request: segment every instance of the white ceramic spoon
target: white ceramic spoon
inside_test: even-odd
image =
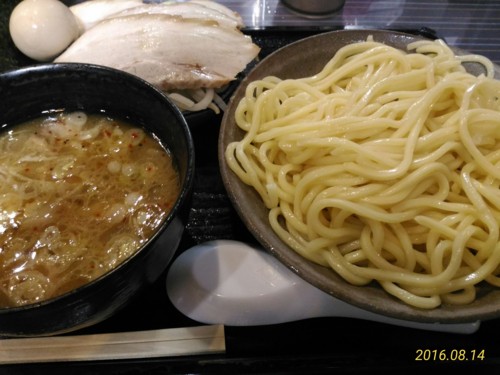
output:
[[[344,302],[331,296],[303,280],[267,252],[244,243],[227,240],[217,240],[198,245],[182,253],[172,264],[167,276],[167,293],[174,306],[187,317],[199,322],[209,324],[223,324],[229,326],[250,326],[276,324],[317,317],[345,317],[362,319],[425,330],[461,333],[466,334],[476,332],[481,322],[447,324],[423,323],[396,319],[367,311]]]

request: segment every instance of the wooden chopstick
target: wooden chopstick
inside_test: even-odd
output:
[[[208,325],[202,326],[164,329],[145,331],[84,335],[61,336],[32,338],[11,338],[0,340],[0,364],[73,361],[91,361],[121,359],[130,359],[190,355],[225,353],[225,338],[223,325]]]

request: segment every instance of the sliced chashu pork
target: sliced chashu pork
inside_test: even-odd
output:
[[[82,32],[87,30],[108,17],[124,10],[143,5],[143,0],[91,0],[79,3],[70,7],[70,9],[78,21]]]
[[[209,0],[190,0],[189,3],[197,4],[205,6],[205,7],[210,8],[226,15],[229,17],[238,19],[238,22],[243,25],[243,21],[240,14],[239,13],[232,10],[226,6],[222,4],[215,1]]]
[[[237,13],[231,11],[224,7],[224,8],[209,6],[214,2],[208,1],[198,3],[193,1],[187,2],[175,2],[153,3],[144,4],[140,6],[127,9],[110,16],[109,18],[125,16],[143,13],[150,14],[167,14],[179,16],[186,18],[194,18],[206,20],[212,20],[217,22],[222,26],[240,28],[244,26],[241,16]]]
[[[143,13],[141,14],[105,19],[87,31],[54,61],[57,62],[76,62],[102,65],[122,70],[137,75],[163,90],[201,88],[216,88],[221,87],[233,80],[257,55],[260,49],[252,42],[251,38],[234,28],[224,27],[213,21],[187,18],[162,14],[151,14]]]

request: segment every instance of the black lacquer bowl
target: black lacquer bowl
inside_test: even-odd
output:
[[[72,331],[104,320],[126,305],[139,291],[155,281],[167,267],[179,245],[187,219],[194,176],[194,148],[191,133],[181,112],[162,94],[146,82],[126,73],[107,68],[82,64],[47,64],[23,68],[0,75],[0,125],[3,131],[16,124],[41,115],[43,111],[56,109],[83,110],[89,113],[102,112],[140,126],[152,133],[171,151],[180,176],[181,192],[172,210],[154,235],[132,256],[116,268],[92,282],[51,300],[21,307],[0,309],[0,336],[11,337],[52,335]]]

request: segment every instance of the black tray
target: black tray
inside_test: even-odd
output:
[[[141,360],[126,360],[98,362],[11,365],[0,368],[0,373],[105,374],[238,373],[305,373],[309,374],[338,372],[359,373],[397,373],[410,369],[417,371],[434,367],[449,369],[456,367],[490,369],[500,367],[500,349],[494,338],[500,331],[500,320],[484,322],[477,334],[461,335],[422,331],[346,318],[317,318],[297,322],[261,327],[225,327],[227,353],[218,355],[175,357]],[[188,118],[194,138],[197,156],[193,203],[187,227],[178,254],[194,245],[216,239],[235,239],[250,242],[255,241],[239,219],[230,202],[221,180],[217,157],[217,144],[221,115],[205,112]],[[168,299],[165,287],[165,273],[156,283],[136,297],[131,304],[109,319],[96,325],[71,333],[73,335],[147,330],[201,325],[178,312]],[[244,30],[262,48],[260,58],[293,41],[322,32],[334,30],[329,28],[301,28],[295,29],[268,28],[256,30]],[[461,361],[417,360],[418,350],[437,351],[465,350],[478,352],[485,349],[485,359],[471,362]],[[16,52],[6,38],[5,29],[1,38],[4,50],[0,71],[31,63]],[[430,37],[437,37],[431,29],[423,28],[418,30],[402,30]],[[223,94],[228,99],[237,82]]]

